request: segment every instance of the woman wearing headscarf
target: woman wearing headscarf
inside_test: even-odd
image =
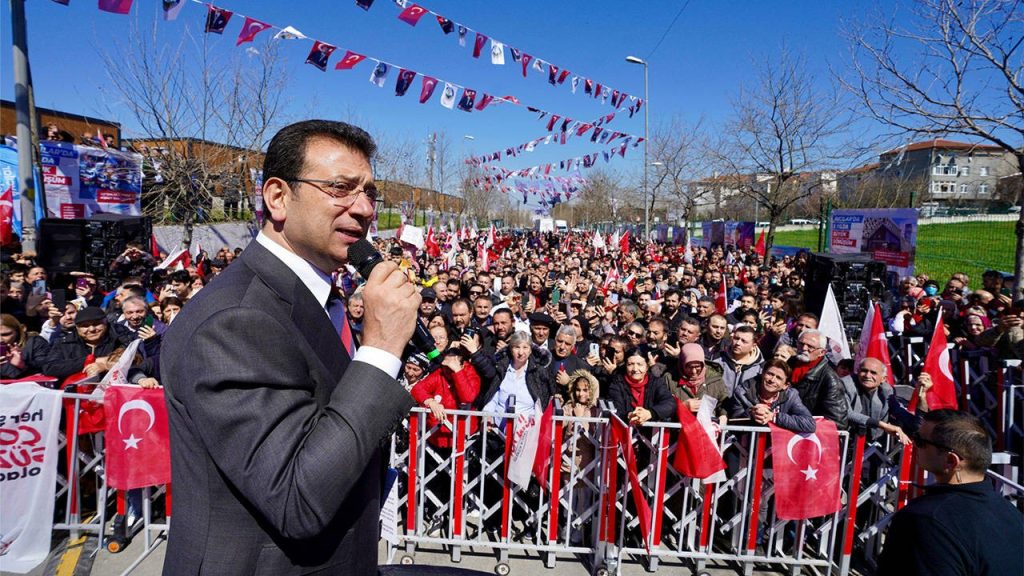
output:
[[[722,371],[720,366],[706,361],[705,352],[702,346],[696,343],[690,343],[684,345],[680,351],[678,367],[681,378],[677,381],[669,381],[669,389],[673,396],[683,402],[691,412],[696,413],[704,396],[710,396],[716,400],[716,415],[725,415],[725,403],[729,396],[728,391],[722,377]]]

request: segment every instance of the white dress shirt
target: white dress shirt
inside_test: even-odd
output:
[[[318,269],[310,263],[265,235],[260,231],[255,240],[269,251],[291,270],[295,273],[323,308],[325,315],[329,315],[326,306],[331,292],[332,284],[331,277]],[[371,346],[358,346],[352,360],[367,363],[380,369],[393,378],[397,377],[402,367],[402,363],[399,358],[387,351]]]

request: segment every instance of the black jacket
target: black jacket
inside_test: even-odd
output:
[[[62,379],[82,371],[85,365],[85,360],[89,354],[94,354],[96,358],[106,357],[120,347],[125,347],[136,338],[122,326],[117,324],[110,324],[106,335],[94,349],[89,346],[81,339],[76,331],[64,332],[52,342],[42,364],[44,374]],[[146,361],[150,363],[145,367],[139,366],[148,374],[153,374],[151,361]]]
[[[41,337],[37,336],[32,336],[27,339],[22,349],[22,359],[24,362],[24,368],[17,368],[9,362],[0,365],[0,378],[7,379],[16,379],[42,372],[42,367],[49,350],[49,343]]]
[[[470,357],[470,361],[480,377],[481,390],[473,404],[475,410],[482,410],[498,391],[511,362],[511,358],[509,354],[511,348],[507,347],[495,355],[487,354],[481,349]],[[533,345],[531,356],[527,364],[526,385],[534,401],[539,400],[542,406],[547,406],[551,397],[555,392],[555,384],[548,367],[550,363],[550,354],[547,350]]]
[[[803,403],[814,416],[822,416],[835,422],[838,429],[845,430],[848,426],[848,412],[849,408],[843,383],[824,357],[798,382],[792,386],[798,393]]]
[[[648,383],[645,389],[643,407],[652,412],[652,421],[674,421],[676,413],[676,403],[664,378],[649,373]],[[624,374],[616,373],[609,388],[609,399],[614,406],[617,414],[623,421],[628,421],[628,415],[635,407],[633,397]]]

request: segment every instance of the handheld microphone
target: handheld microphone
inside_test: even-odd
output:
[[[349,247],[348,251],[349,261],[364,279],[368,279],[370,274],[376,265],[382,262],[382,258],[370,242],[365,239],[360,239]],[[411,342],[418,351],[424,353],[431,362],[440,355],[433,338],[422,322],[417,318],[415,329],[412,336]]]

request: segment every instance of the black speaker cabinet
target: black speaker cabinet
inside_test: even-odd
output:
[[[85,220],[79,219],[67,219],[45,218],[40,221],[37,246],[37,262],[50,273],[63,273],[86,270],[86,261],[88,249],[86,238]]]
[[[804,302],[806,310],[820,316],[823,309],[828,286],[831,283],[848,337],[857,340],[863,321],[867,306],[870,300],[883,298],[886,287],[886,268],[884,263],[876,261],[866,254],[840,254],[812,253],[808,261]]]

